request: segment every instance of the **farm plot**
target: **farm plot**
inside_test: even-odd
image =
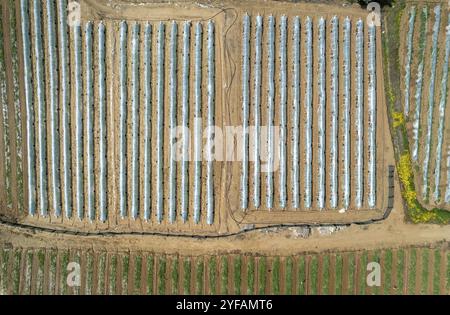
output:
[[[233,10],[184,3],[180,10],[162,3],[117,3],[121,10],[113,10],[107,1],[81,1],[81,20],[73,23],[67,13],[67,0],[23,0],[18,2],[2,1],[0,80],[0,95],[2,110],[0,133],[0,165],[2,213],[16,219],[22,224],[58,229],[96,233],[136,232],[193,235],[214,235],[237,232],[254,225],[290,224],[310,222],[345,223],[381,218],[393,197],[389,165],[394,163],[383,153],[390,149],[386,127],[380,52],[381,29],[364,24],[366,11],[355,8],[337,8],[335,13],[329,14],[331,6],[323,6],[317,11],[312,5],[288,3],[272,8],[266,1],[256,13],[254,3],[233,3]],[[244,135],[234,151],[217,147],[236,139],[226,131],[230,127],[243,127]],[[228,164],[228,154],[237,150],[243,153],[242,159]],[[268,125],[267,141],[262,141],[263,127]],[[257,137],[247,133],[255,125]],[[220,140],[219,127],[225,133]]]
[[[431,248],[425,247],[400,248],[370,251],[327,253],[319,254],[307,253],[299,255],[283,257],[268,257],[243,254],[189,257],[142,252],[106,252],[102,250],[69,250],[13,248],[1,246],[0,251],[0,289],[1,294],[160,294],[321,294],[325,295],[348,294],[449,294],[450,254],[444,245]],[[366,280],[368,273],[366,265],[371,262],[380,262],[380,286],[369,287]],[[71,262],[78,262],[81,268],[81,279],[75,286],[69,286],[66,280],[68,275],[67,266]]]
[[[403,113],[401,119],[405,121],[410,147],[410,155],[413,167],[418,200],[426,206],[436,206],[449,209],[450,199],[450,145],[448,135],[449,118],[448,97],[448,72],[450,48],[450,34],[449,29],[450,17],[447,12],[446,6],[442,4],[430,5],[409,5],[404,9],[403,22],[406,27],[400,34],[403,44],[400,51],[402,71],[402,91]]]
[[[249,128],[249,122],[254,123],[254,143],[249,151],[249,134],[243,140],[244,152],[241,181],[241,209],[249,208],[249,198],[251,208],[275,209],[302,209],[373,208],[377,205],[376,198],[377,157],[376,134],[377,129],[376,70],[377,31],[375,26],[366,26],[362,19],[334,16],[330,18],[305,16],[288,17],[284,15],[263,17],[259,15],[252,17],[245,15],[242,21],[243,32],[242,41],[242,115],[244,131]],[[261,163],[279,171],[261,174]],[[249,157],[253,160],[252,183],[249,190]],[[261,134],[263,126],[268,128],[266,151]],[[279,125],[279,139],[275,139],[275,131],[269,128]],[[254,40],[249,40],[251,29],[254,29]],[[288,186],[291,187],[290,197],[288,201]],[[254,50],[254,57],[250,58],[250,50]],[[288,93],[293,96],[288,105]],[[268,50],[262,59],[262,51]],[[293,80],[288,86],[288,77]],[[262,33],[268,34],[263,40]],[[279,155],[279,161],[274,160]]]
[[[386,136],[385,111],[382,100],[380,37],[379,28],[367,25],[364,18],[356,12],[341,12],[337,15],[304,11],[299,16],[284,10],[260,9],[266,14],[258,14],[251,8],[244,7],[238,29],[228,36],[240,38],[238,77],[234,83],[240,94],[230,91],[232,101],[241,103],[241,112],[230,116],[231,123],[242,125],[242,138],[239,142],[242,161],[239,166],[233,166],[233,174],[239,174],[239,178],[233,179],[230,205],[234,215],[250,223],[296,221],[306,217],[307,213],[327,210],[331,213],[341,210],[354,213],[387,208],[386,174],[388,169],[382,142]],[[240,193],[237,201],[235,193]]]
[[[27,165],[26,198],[27,222],[85,229],[108,229],[114,226],[120,229],[195,231],[215,232],[219,224],[218,202],[215,198],[220,186],[221,162],[187,162],[191,152],[183,152],[186,161],[179,162],[172,147],[171,131],[179,127],[188,128],[198,123],[206,127],[214,125],[221,112],[220,91],[215,91],[220,75],[220,52],[221,16],[209,19],[217,10],[198,10],[188,21],[160,22],[152,16],[121,21],[109,18],[102,20],[96,18],[94,9],[86,7],[93,16],[69,26],[66,0],[24,1],[18,5],[23,47],[23,74],[26,135],[26,159]],[[7,179],[12,178],[12,150],[10,126],[21,125],[6,118],[15,117],[4,98],[2,86],[3,122],[3,140],[6,148],[3,169]],[[12,185],[8,179],[4,184],[7,203],[11,205]],[[194,135],[192,141],[202,144],[202,133]],[[0,76],[5,74],[3,61],[0,65]],[[17,6],[8,6],[12,13]]]

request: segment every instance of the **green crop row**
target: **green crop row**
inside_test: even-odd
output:
[[[414,248],[317,254],[309,254],[284,257],[272,257],[243,255],[202,257],[190,257],[137,253],[117,253],[40,249],[0,248],[0,294],[104,294],[179,294],[301,294],[449,294],[450,261],[449,252],[444,246],[438,248]],[[81,287],[71,287],[67,279],[69,271],[67,267],[70,262],[78,262],[81,266]],[[378,263],[379,268],[380,285],[369,287],[368,277],[373,277],[373,263]]]

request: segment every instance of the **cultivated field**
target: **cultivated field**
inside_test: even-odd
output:
[[[242,125],[244,129],[257,131],[239,142],[243,149],[243,164],[232,165],[233,178],[230,187],[228,206],[237,220],[250,223],[267,222],[296,222],[304,220],[312,213],[325,219],[339,210],[354,214],[387,208],[389,196],[387,178],[390,152],[385,143],[387,135],[383,86],[379,28],[367,25],[364,11],[340,9],[333,14],[320,7],[317,11],[305,6],[303,10],[286,10],[281,6],[276,8],[261,6],[237,6],[239,28],[232,28],[226,37],[225,44],[240,37],[240,49],[230,50],[240,57],[236,63],[236,78],[230,88],[230,105],[239,102],[241,111],[228,113],[232,125]],[[279,134],[270,134],[264,139],[264,129],[267,125],[279,127]],[[272,173],[260,172],[263,168],[271,163],[276,171]]]
[[[401,34],[403,43],[401,47],[402,79],[402,96],[404,107],[404,115],[409,137],[411,157],[414,167],[417,191],[417,195],[420,201],[427,205],[447,208],[450,201],[450,176],[448,172],[450,165],[450,146],[448,136],[449,117],[448,110],[448,65],[450,50],[449,18],[446,4],[417,4],[407,4],[402,17],[405,27]]]
[[[8,248],[4,246],[0,249],[0,293],[19,294],[302,294],[450,294],[450,254],[447,243],[434,248],[424,247],[412,247],[381,250],[297,255],[293,256],[261,256],[253,254],[216,255],[212,256],[179,256],[142,252],[109,252],[102,250],[91,251],[55,249]],[[370,287],[366,284],[367,264],[373,261],[381,264],[381,287]],[[81,267],[81,280],[80,287],[71,287],[67,285],[68,272],[65,267],[70,262],[78,262]]]
[[[367,11],[355,3],[299,3],[292,1],[176,1],[169,4],[151,1],[80,0],[80,20],[67,0],[0,0],[0,294],[446,294],[450,293],[449,213],[450,143],[448,137],[448,60],[450,53],[449,17],[447,3],[401,1],[384,10],[381,27],[366,24]],[[190,129],[189,161],[175,161],[170,138],[171,128],[179,126]],[[381,266],[381,287],[367,287],[367,263],[378,262]],[[215,125],[223,131],[222,143],[236,146],[211,149],[212,138],[204,129]],[[68,265],[75,262],[81,264],[81,286],[68,286]],[[229,126],[257,132],[248,134],[226,134]],[[196,161],[197,156],[230,158],[234,160]],[[204,134],[195,133],[198,121]],[[271,125],[278,129],[264,134]]]
[[[229,10],[183,3],[178,11],[166,5],[148,3],[138,8],[130,3],[122,3],[119,10],[105,2],[80,1],[80,22],[74,24],[65,0],[2,2],[5,19],[2,27],[4,51],[10,46],[20,47],[21,54],[5,56],[0,71],[11,85],[11,100],[3,96],[3,144],[5,153],[1,171],[5,174],[4,189],[5,214],[28,225],[83,231],[129,231],[215,235],[235,232],[250,225],[266,226],[274,224],[363,222],[381,218],[392,203],[392,174],[388,166],[393,164],[387,131],[381,66],[380,29],[365,23],[365,11],[357,8],[340,8],[332,15],[325,6],[283,4],[273,8],[252,3],[240,4]],[[249,135],[237,140],[243,161],[192,161],[197,156],[217,156],[222,153],[209,151],[211,135],[193,132],[199,120],[204,128],[216,125],[225,131],[227,127],[278,126],[280,131],[279,143],[271,132],[267,139]],[[171,146],[171,129],[178,126],[189,128],[191,145],[186,155],[191,161],[177,161]],[[261,168],[266,158],[275,171],[267,173]],[[7,56],[14,59],[12,71],[6,71]],[[223,143],[235,139],[225,133]]]
[[[382,39],[384,65],[386,100],[389,111],[388,116],[403,199],[405,204],[408,218],[415,223],[431,223],[448,224],[450,216],[445,198],[448,190],[447,153],[445,148],[447,139],[446,122],[448,79],[447,81],[448,63],[448,8],[446,2],[430,2],[402,1],[385,12],[382,27],[385,35]]]

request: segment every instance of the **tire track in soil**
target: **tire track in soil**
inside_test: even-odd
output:
[[[32,275],[30,293],[32,295],[37,295],[37,288],[39,280],[38,277],[39,271],[39,267],[38,254],[39,250],[34,250],[33,252],[32,269]],[[0,267],[1,265],[1,254],[0,256]],[[1,278],[1,273],[0,275]]]
[[[241,294],[245,295],[249,294],[247,293],[248,289],[248,265],[249,265],[248,261],[248,257],[246,254],[245,256],[241,256],[242,264],[241,276],[242,282],[242,289]]]
[[[313,284],[317,287],[317,291],[316,293],[317,295],[321,295],[323,290],[323,256],[321,255],[317,255],[317,265],[318,263],[317,272],[317,277],[316,275],[317,284]]]
[[[130,295],[134,295],[135,293],[135,272],[136,274],[135,264],[136,254],[132,253],[130,253],[129,264],[128,283],[128,290],[127,294]]]
[[[398,271],[397,249],[393,249],[395,250],[392,250],[392,263],[391,282],[391,286],[389,291],[388,291],[390,295],[396,294],[398,290],[398,279],[397,274],[398,276]]]
[[[106,254],[105,265],[105,293],[106,295],[110,295],[110,277],[111,259],[111,254],[109,253]]]
[[[393,277],[397,278],[396,276],[396,272],[394,272],[398,269],[396,268],[397,262],[394,258],[393,256],[394,254],[392,249],[387,249],[383,251],[383,261],[385,271],[384,274],[385,275],[384,279],[384,283],[383,294],[387,294],[390,295],[394,293],[394,287],[396,287],[396,282],[395,284]]]
[[[5,276],[9,273],[5,272],[4,273],[4,268],[6,253],[5,255],[6,249],[2,248],[0,251],[0,293],[1,291],[2,295],[5,295],[7,293],[4,291],[4,287],[5,289],[8,287],[5,278]]]
[[[299,257],[298,256],[294,256],[296,257],[293,257],[293,271],[292,273],[293,277],[292,284],[293,282],[292,293],[294,295],[299,295],[299,293],[298,289],[300,281],[298,273],[299,267],[299,260],[298,262]]]
[[[186,294],[185,290],[184,289],[185,274],[184,269],[185,262],[187,258],[185,257],[180,257],[179,272],[180,276],[179,283],[179,294],[182,295]]]
[[[392,268],[391,270],[387,270],[387,262],[386,251],[381,251],[379,255],[379,260],[381,275],[381,279],[380,286],[378,287],[373,287],[372,291],[377,295],[384,295],[386,294],[387,286],[390,286],[389,288],[393,288],[391,287],[389,282],[388,284],[388,276],[387,278],[388,272],[392,272]]]
[[[146,263],[145,254],[141,252],[140,253],[140,259],[141,263],[140,270],[140,274],[141,276],[139,280],[140,280],[140,287],[139,294],[144,295],[146,294],[146,278],[147,280],[146,273]]]
[[[81,283],[82,289],[81,291],[83,295],[93,294],[91,288],[89,288],[89,251],[85,251],[80,253],[81,256],[80,259]]]
[[[419,294],[427,294],[428,283],[429,273],[428,275],[429,269],[429,263],[430,249],[428,248],[422,248],[421,251],[422,261],[422,265],[420,269],[418,269],[421,275],[420,292]]]
[[[21,257],[19,266],[19,283],[18,294],[25,294],[26,271],[26,250],[24,249],[23,248],[20,252],[20,257]]]
[[[414,264],[416,261],[416,254],[414,250],[414,257],[413,257],[411,248],[410,248],[406,250],[405,254],[405,276],[406,274],[405,281],[405,285],[404,292],[409,295],[415,293],[415,274],[411,274],[410,270],[414,259]],[[413,280],[414,288],[410,288],[412,280]]]
[[[116,271],[116,294],[118,295],[122,295],[123,293],[123,258],[122,254],[118,254]]]
[[[285,257],[279,257],[280,261],[279,268],[280,268],[279,272],[280,290],[279,294],[287,294],[286,291],[286,261],[287,261]]]
[[[446,271],[447,259],[447,254],[443,248],[441,250],[441,254],[440,269],[439,274],[440,284],[439,282],[440,291],[439,289],[440,294],[445,295],[443,294],[448,294],[448,292],[446,292],[446,280],[449,281],[450,279],[447,279]]]
[[[192,257],[190,260],[190,294],[195,294],[196,292],[196,272],[195,274],[197,260],[196,257]]]
[[[193,257],[189,260],[191,260],[190,277],[190,292],[191,294],[195,294],[196,288],[195,283],[195,271],[197,263],[197,258],[195,257]]]
[[[156,284],[155,277],[155,260],[154,255],[155,254],[151,253],[146,256],[146,264],[145,269],[146,267],[146,273],[147,277],[146,280],[147,294],[149,294],[154,295],[155,293]]]
[[[354,290],[353,294],[357,294],[360,293],[360,287],[361,287],[359,279],[360,279],[360,272],[361,274],[360,267],[360,261],[361,257],[359,252],[355,254],[355,275]]]
[[[261,284],[260,283],[260,275],[259,271],[260,267],[260,257],[255,257],[255,293],[256,295],[260,295],[260,291],[259,290]]]
[[[19,251],[20,261],[19,266],[18,268],[14,268],[14,272],[18,271],[18,286],[16,292],[20,295],[24,294],[25,290],[26,270],[26,249],[22,249]]]
[[[272,257],[266,257],[265,279],[265,294],[270,295],[274,294],[273,293],[273,282],[272,275],[273,261]]]
[[[434,249],[429,251],[428,260],[428,271],[427,287],[423,289],[427,290],[426,291],[426,294],[433,294],[433,285],[434,275],[434,271],[435,253],[434,255],[435,250]]]
[[[416,248],[416,260],[415,279],[415,293],[416,295],[420,294],[422,278],[422,255],[422,251],[420,248]]]
[[[171,266],[171,279],[172,279],[171,283],[172,289],[171,294],[177,295],[180,291],[180,286],[181,282],[180,281],[181,277],[180,276],[180,264],[181,266],[183,261],[182,258],[178,255],[174,255],[176,256],[172,256],[171,261],[172,261]]]
[[[180,265],[182,265],[182,258],[178,255],[172,255],[170,259],[170,281],[171,289],[170,294],[173,295],[179,295],[180,289],[180,278],[181,280],[180,273]]]
[[[400,289],[401,294],[406,295],[407,295],[408,281],[408,274],[407,261],[408,253],[406,249],[404,249],[402,250],[403,254],[403,268],[402,272],[403,276],[403,285]]]
[[[50,256],[51,249],[49,250],[46,249],[44,253],[45,256],[44,261],[44,266],[43,277],[44,275],[43,284],[43,295],[49,295],[50,293],[49,291],[50,285],[49,281],[50,277],[49,278],[50,270],[50,266],[51,254]]]
[[[336,278],[336,254],[331,254],[333,255],[329,255],[329,290],[328,295],[335,295],[336,293],[336,284],[335,286]]]
[[[142,273],[141,286],[141,294],[143,295],[147,295],[148,289],[148,283],[147,278],[148,280],[147,265],[147,255],[143,254],[142,257],[142,270],[141,275]]]
[[[210,295],[210,285],[209,262],[209,256],[204,256],[203,259],[203,266],[204,276],[203,274],[204,282],[203,286],[204,290],[204,295]]]
[[[341,282],[342,280],[342,294],[345,295],[350,294],[349,289],[349,258],[348,253],[343,253],[343,262],[342,277]]]
[[[404,284],[403,291],[402,291],[404,295],[408,295],[409,294],[408,290],[409,286],[409,269],[410,253],[409,249],[405,249],[404,252],[404,260],[405,258],[404,265]]]
[[[305,289],[305,295],[310,295],[310,271],[309,273],[310,267],[310,257],[309,255],[305,257],[305,273],[304,271],[305,279],[305,285],[304,283]]]
[[[53,291],[51,287],[50,290],[50,294],[61,294],[60,276],[61,270],[61,252],[55,249],[54,251],[56,256],[56,266],[53,281],[54,279],[54,283],[52,284],[50,280],[50,286],[53,286],[54,290]]]

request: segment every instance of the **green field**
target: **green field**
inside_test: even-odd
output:
[[[315,254],[311,253],[287,257],[253,256],[241,254],[193,257],[139,252],[109,253],[102,251],[74,251],[47,249],[0,248],[0,293],[5,294],[43,294],[47,293],[60,294],[93,294],[97,293],[120,294],[212,294],[344,294],[428,294],[448,294],[450,270],[449,251],[444,245],[436,247],[388,249],[382,250]],[[81,264],[83,284],[79,287],[69,287],[66,280],[69,272],[64,267],[72,260]],[[368,273],[366,265],[370,262],[379,262],[381,267],[381,287],[367,287],[366,278]],[[44,267],[49,265],[49,270],[45,272]]]

